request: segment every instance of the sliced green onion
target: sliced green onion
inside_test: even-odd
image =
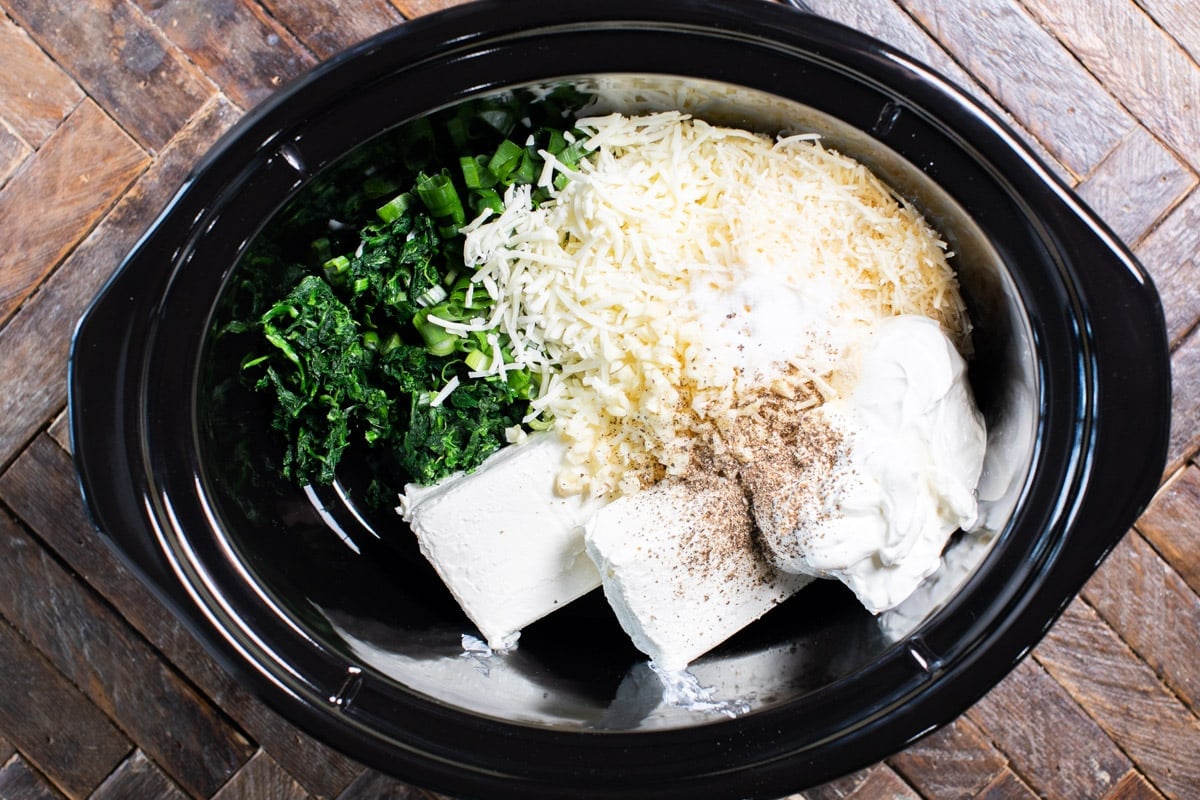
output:
[[[428,321],[429,312],[421,311],[414,316],[413,323],[421,336],[426,349],[430,354],[438,356],[446,356],[455,351],[460,337],[440,326]]]
[[[504,181],[512,171],[516,169],[524,153],[524,148],[505,138],[500,144],[488,162],[487,168],[499,181]]]
[[[433,175],[422,175],[418,177],[416,189],[418,195],[433,216],[447,227],[451,225],[457,226],[465,223],[465,212],[457,191],[448,175],[443,172]]]
[[[344,255],[339,255],[324,262],[322,269],[328,281],[334,285],[343,285],[350,266],[350,261],[348,257]]]
[[[411,205],[413,199],[411,194],[406,192],[398,195],[384,205],[376,209],[377,216],[385,223],[390,223],[401,217],[408,209]]]

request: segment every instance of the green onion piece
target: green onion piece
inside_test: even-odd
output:
[[[334,285],[340,285],[344,284],[346,275],[350,267],[350,261],[348,257],[344,255],[339,255],[324,262],[323,267],[323,271],[328,281]]]
[[[490,357],[481,350],[473,349],[466,352],[464,360],[469,369],[473,371],[480,371],[486,368],[490,362]]]
[[[420,311],[414,316],[413,323],[421,336],[427,351],[431,354],[437,356],[446,356],[454,352],[457,346],[459,337],[453,333],[438,325],[428,322],[428,311]]]
[[[556,155],[561,152],[568,145],[561,130],[551,128],[549,131],[548,141],[545,149],[550,153]]]
[[[495,130],[503,135],[507,135],[512,129],[515,123],[515,119],[511,111],[501,108],[495,109],[486,109],[479,112],[478,117],[485,122]]]
[[[504,181],[514,169],[516,169],[524,153],[524,149],[510,140],[504,139],[500,144],[488,162],[487,168],[499,181]]]
[[[417,194],[433,216],[447,228],[465,223],[465,212],[455,187],[448,175],[443,172],[433,175],[419,175],[416,188]]]
[[[323,264],[333,257],[332,247],[330,241],[327,237],[322,237],[313,241],[310,246],[310,251],[312,255],[314,262],[318,264]]]
[[[446,127],[452,144],[455,151],[461,151],[467,148],[469,140],[468,126],[467,121],[460,115],[450,118],[446,123]]]
[[[356,279],[353,285],[353,290],[354,294],[360,294],[366,290],[370,285],[369,279],[365,277],[361,277]]]
[[[502,199],[496,190],[488,188],[473,191],[470,196],[470,202],[473,212],[477,215],[485,209],[489,209],[498,214],[504,211],[504,204]]]
[[[401,217],[408,209],[411,205],[412,201],[412,195],[406,192],[398,195],[384,205],[375,210],[377,215],[384,223],[390,223]]]
[[[362,336],[362,342],[364,347],[371,350],[379,350],[380,341],[378,333],[374,331],[367,331]]]
[[[402,342],[400,335],[394,331],[379,347],[380,352],[385,354],[390,352],[400,346]]]
[[[540,416],[532,419],[525,423],[528,428],[535,431],[543,431],[548,430],[553,427],[554,421],[553,417],[547,418]]]
[[[516,168],[501,180],[506,184],[531,184],[535,182],[541,161],[540,157],[527,151],[522,153]]]
[[[495,175],[491,173],[487,166],[489,159],[485,156],[463,156],[459,160],[465,184],[468,189],[485,189],[496,185],[497,179]]]

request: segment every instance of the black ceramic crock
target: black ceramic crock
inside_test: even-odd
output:
[[[201,162],[82,319],[69,363],[71,432],[83,493],[101,536],[237,677],[298,726],[366,764],[439,791],[478,797],[772,797],[798,790],[875,762],[954,718],[1002,678],[1039,639],[1148,502],[1164,464],[1169,412],[1169,371],[1162,313],[1153,286],[1125,248],[996,118],[924,66],[872,39],[823,19],[757,0],[482,2],[405,23],[321,65],[249,114]],[[704,714],[663,705],[659,686],[594,595],[530,628],[513,654],[488,658],[464,653],[460,636],[471,628],[417,556],[397,516],[363,511],[347,493],[246,486],[234,475],[240,439],[213,415],[230,387],[210,334],[244,251],[278,211],[357,145],[434,109],[510,87],[599,75],[708,90],[720,83],[781,102],[832,142],[877,169],[937,223],[960,255],[963,284],[977,324],[971,380],[993,432],[1009,433],[1007,469],[987,545],[939,596],[890,628],[861,611],[837,585],[811,587],[695,665],[696,676],[720,698],[747,701],[741,714]]]

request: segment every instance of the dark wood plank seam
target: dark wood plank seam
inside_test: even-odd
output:
[[[20,531],[36,544],[55,566],[74,577],[81,590],[89,595],[96,602],[122,622],[130,635],[137,638],[182,684],[209,703],[217,718],[257,748],[258,742],[220,706],[164,653],[136,627],[126,622],[123,614],[109,599],[82,576],[78,574],[72,566],[12,509],[0,498],[0,512],[6,513]],[[117,729],[136,743],[136,738],[117,718],[109,717]],[[9,624],[22,635],[36,651],[50,658],[28,638],[15,622],[8,620]],[[64,678],[88,697],[86,687],[80,687],[70,676],[63,674]]]
[[[1108,622],[1099,611],[1079,595],[1078,600],[1094,612],[1097,622],[1106,628],[1126,647],[1130,654],[1140,662],[1155,676],[1160,687],[1193,716],[1200,718],[1188,704],[1182,701],[1176,693],[1159,678],[1158,674],[1142,657]],[[1139,765],[1138,761],[1126,748],[1124,743],[1108,734],[1101,720],[1094,715],[1089,707],[1082,703],[1064,686],[1066,692],[1087,717],[1091,719],[1125,757],[1142,778],[1159,793],[1166,797],[1172,796],[1153,781]],[[1053,679],[1053,673],[1039,660],[1036,649],[1029,654]]]
[[[1112,99],[1121,109],[1140,125],[1163,147],[1195,174],[1195,170],[1200,169],[1200,164],[1194,164],[1185,156],[1165,141],[1152,129],[1143,124],[1140,116],[1128,107],[1119,95],[1113,92],[1105,81],[1083,62],[1069,42],[1063,40],[1050,28],[1042,24],[1040,16],[1025,0],[1015,0],[1025,12],[1067,51],[1071,57]],[[1185,47],[1168,33],[1167,37],[1187,58],[1199,70],[1200,66]],[[1166,32],[1153,17],[1146,12],[1136,0],[1129,0],[1131,5],[1140,13],[1152,22],[1159,31]]]
[[[993,92],[984,84],[975,79],[972,69],[950,49],[944,46],[941,40],[925,25],[921,22],[920,18],[903,5],[895,0],[888,0],[895,4],[903,14],[907,16],[922,32],[930,40],[952,61],[965,73],[975,80],[976,87],[990,98],[998,106],[1017,119],[1012,110]],[[1071,176],[1075,185],[1085,179],[1068,165],[1055,159],[1064,172]],[[1020,130],[1022,134],[1040,142],[1044,148],[1048,144],[1022,123]],[[1105,155],[1105,159],[1111,154],[1111,150]],[[1128,111],[1122,105],[1122,110]],[[1138,117],[1131,117],[1136,121]],[[1103,163],[1104,158],[1097,165]]]
[[[308,46],[300,35],[289,27],[280,19],[264,4],[259,0],[252,0],[255,6],[260,9],[263,14],[277,25],[280,29],[285,31],[291,36],[293,40],[307,55],[311,56],[318,65],[322,63],[323,59],[314,51]]]

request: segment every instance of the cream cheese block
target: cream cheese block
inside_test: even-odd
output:
[[[598,567],[608,602],[631,640],[657,666],[666,670],[679,670],[776,606],[812,580],[808,576],[783,573],[775,569],[758,549],[747,501],[737,482],[712,475],[685,480],[669,480],[632,495],[626,495],[601,508],[585,526],[587,551]]]
[[[470,474],[456,474],[431,487],[409,485],[399,508],[416,536],[422,552],[492,649],[510,648],[521,629],[600,585],[600,578],[585,549],[582,524],[602,505],[601,501],[556,495],[553,486],[566,448],[553,433],[540,433],[529,436],[524,442],[501,449]]]

